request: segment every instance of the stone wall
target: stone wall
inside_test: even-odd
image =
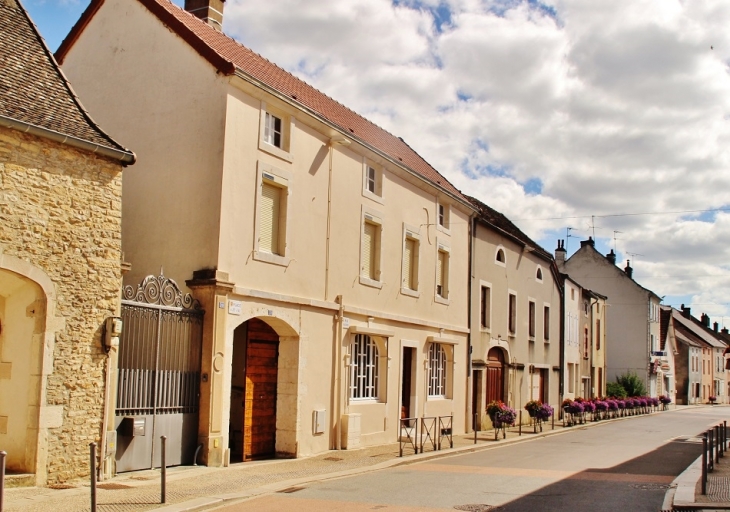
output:
[[[106,354],[101,345],[102,326],[106,317],[119,315],[121,292],[121,216],[122,168],[120,164],[71,147],[9,129],[0,127],[0,254],[21,260],[39,269],[49,277],[55,292],[55,306],[46,310],[62,320],[55,336],[45,336],[44,375],[41,381],[39,420],[37,481],[60,482],[89,474],[88,446],[91,441],[99,442],[103,419]]]

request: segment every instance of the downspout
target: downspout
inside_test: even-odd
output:
[[[102,422],[102,433],[100,441],[101,448],[99,456],[102,462],[99,466],[98,471],[98,481],[104,481],[105,477],[107,444],[109,413],[111,394],[111,367],[112,351],[116,350],[115,348],[111,348],[107,354],[106,358],[104,404]]]
[[[332,194],[333,172],[333,151],[335,145],[348,146],[352,143],[350,140],[343,137],[334,137],[329,140],[328,147],[328,186],[327,209],[326,232],[326,250],[324,296],[325,301],[329,299],[329,280],[330,258],[331,226],[332,210]]]
[[[559,292],[561,297],[560,304],[560,336],[559,340],[560,352],[560,370],[559,393],[559,402],[558,406],[560,410],[560,415],[562,415],[562,404],[564,397],[565,359],[565,280],[563,280],[562,287],[559,288]]]
[[[591,322],[591,334],[590,343],[591,347],[590,354],[590,358],[589,362],[591,370],[591,380],[592,388],[594,389],[595,382],[593,380],[594,357],[595,327],[594,306],[598,303],[598,299],[594,299],[596,300],[590,304],[591,316],[590,314]],[[596,368],[596,373],[598,373],[597,370]]]
[[[87,141],[79,138],[63,134],[57,131],[35,125],[4,116],[0,115],[0,126],[2,126],[47,139],[82,150],[91,152],[118,161],[124,166],[134,164],[136,160],[135,154],[131,151],[116,149]]]
[[[468,291],[467,316],[468,314],[467,325],[469,331],[467,335],[467,372],[466,385],[467,387],[465,395],[467,399],[465,410],[466,414],[465,425],[470,425],[470,421],[473,421],[475,412],[471,409],[473,401],[473,395],[472,354],[473,350],[472,345],[472,316],[473,270],[473,249],[476,230],[476,215],[472,214],[470,218],[469,227],[468,266]],[[466,429],[467,432],[471,432],[471,429]],[[471,426],[476,429],[476,424]]]
[[[344,303],[342,295],[337,295],[336,300],[339,305],[337,328],[335,339],[336,344],[335,349],[336,364],[335,377],[336,381],[335,385],[336,395],[336,411],[337,415],[333,419],[336,424],[336,432],[335,449],[342,450],[341,443],[342,403],[342,337],[344,310]]]

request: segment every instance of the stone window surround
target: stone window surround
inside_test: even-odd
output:
[[[263,151],[279,158],[289,163],[293,161],[291,150],[294,140],[294,116],[288,114],[282,110],[267,104],[262,99],[260,109],[259,141],[258,146],[259,150]],[[282,123],[282,148],[277,147],[264,140],[265,133],[266,113],[269,113],[281,119]]]
[[[405,246],[407,238],[415,241],[416,252],[414,258],[414,264],[411,270],[413,278],[415,282],[415,289],[411,289],[403,285],[402,278],[401,279],[401,294],[416,298],[420,298],[419,283],[420,249],[420,235],[418,227],[403,223],[403,240],[402,253],[403,255],[401,276],[403,276],[403,268],[405,268]]]
[[[292,172],[277,168],[269,164],[259,161],[256,178],[256,190],[254,220],[255,221],[254,232],[254,244],[253,259],[260,261],[282,266],[288,266],[291,261],[289,242],[290,210],[288,206],[289,201],[288,197],[292,192],[293,187]],[[280,214],[283,226],[279,227],[284,229],[284,234],[281,241],[283,246],[283,254],[274,254],[259,250],[259,236],[261,193],[264,180],[273,183],[282,188],[282,192],[281,207],[284,211]],[[264,177],[265,173],[269,177]]]

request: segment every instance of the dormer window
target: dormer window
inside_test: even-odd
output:
[[[278,148],[282,149],[282,119],[266,111],[265,118],[265,122],[264,141]]]
[[[449,234],[450,224],[450,205],[439,202],[437,204],[437,227],[439,231]]]
[[[383,170],[379,165],[364,159],[363,162],[363,173],[362,192],[363,196],[382,204],[383,202]]]
[[[291,149],[292,143],[293,121],[293,117],[287,114],[283,111],[275,108],[263,102],[261,104],[260,124],[259,149],[265,152],[278,157],[288,162],[292,163]]]

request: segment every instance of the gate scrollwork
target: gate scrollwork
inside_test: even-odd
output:
[[[175,281],[161,274],[157,276],[150,275],[145,278],[142,283],[135,287],[131,285],[124,286],[123,291],[123,299],[140,303],[196,310],[201,310],[200,302],[192,297],[190,293],[183,294],[179,287]]]

